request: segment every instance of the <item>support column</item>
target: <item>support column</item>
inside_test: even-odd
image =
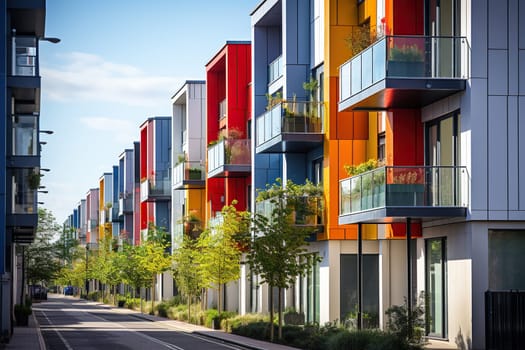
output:
[[[363,271],[362,264],[362,254],[363,256],[362,247],[362,224],[358,222],[357,234],[358,232],[358,256],[357,263],[358,271],[357,275],[358,279],[358,289],[357,293],[358,297],[357,323],[358,330],[362,330],[362,285],[363,280],[362,275],[363,277],[362,269]]]
[[[408,334],[409,340],[412,336],[412,318],[411,320],[412,312],[412,267],[411,244],[411,218],[406,218],[406,245],[407,253],[406,251],[407,257],[407,310]]]

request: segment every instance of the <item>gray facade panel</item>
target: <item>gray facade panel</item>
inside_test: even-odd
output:
[[[519,194],[516,190],[519,186],[518,168],[519,162],[518,153],[519,148],[518,117],[518,100],[517,96],[509,96],[507,101],[508,107],[508,138],[507,142],[508,156],[508,210],[519,210]]]
[[[518,160],[518,182],[519,205],[519,209],[525,211],[525,139],[521,136],[518,140],[517,154]],[[517,127],[519,135],[525,135],[525,97],[519,95],[518,100],[518,114]]]
[[[519,32],[519,36],[518,34],[519,40],[519,48],[521,49],[525,49],[525,21],[522,20],[518,22]],[[519,18],[521,19],[525,18],[525,3],[522,2],[524,1],[518,1],[518,8]]]
[[[519,36],[518,30],[519,30],[518,4],[518,0],[509,0],[508,12],[509,14],[509,41],[508,46],[509,52],[509,60],[508,64],[509,70],[509,85],[508,87],[510,95],[518,95],[518,74],[516,74],[519,70],[519,62],[518,58],[519,46],[518,40]]]
[[[471,21],[472,19],[472,28],[476,28],[476,30],[472,30],[470,39],[471,53],[471,78],[482,78],[487,77],[487,46],[488,42],[487,33],[487,0],[480,0],[471,8],[472,14]]]
[[[470,103],[470,117],[468,121],[470,125],[471,137],[471,144],[470,148],[471,154],[471,207],[473,211],[480,211],[487,210],[488,179],[487,166],[487,102],[474,103]],[[471,79],[471,101],[487,101],[487,81],[484,79]],[[468,123],[464,126],[468,128]]]
[[[489,96],[488,101],[488,181],[490,185],[488,188],[489,192],[489,217],[492,217],[492,211],[503,210],[507,210],[508,206],[508,166],[507,141],[508,137],[507,132],[507,97],[501,96]]]
[[[518,72],[519,80],[518,85],[519,83],[518,90],[518,94],[521,95],[525,95],[525,49],[520,49],[518,54],[519,60]]]
[[[488,37],[489,41],[488,45],[489,49],[507,49],[508,37],[507,38],[508,20],[508,9],[506,1],[496,0],[488,0]]]
[[[488,77],[489,95],[506,95],[508,92],[508,50],[489,50],[488,53]]]

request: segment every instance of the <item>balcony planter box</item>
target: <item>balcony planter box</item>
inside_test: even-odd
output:
[[[425,69],[424,62],[414,61],[393,61],[391,59],[388,63],[388,77],[399,77],[403,78],[418,77],[425,77]]]
[[[201,178],[201,170],[199,169],[190,169],[188,178],[191,180],[200,180]]]
[[[387,200],[387,206],[423,206],[424,200],[424,192],[425,188],[423,184],[386,184]]]

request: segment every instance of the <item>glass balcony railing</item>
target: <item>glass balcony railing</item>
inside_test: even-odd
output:
[[[141,202],[149,199],[154,199],[160,197],[167,197],[171,195],[171,180],[167,177],[162,177],[152,176],[142,181],[140,186]]]
[[[469,46],[465,37],[410,36],[385,36],[366,49],[362,51],[343,64],[339,69],[340,83],[340,101],[349,98],[386,78],[431,79],[467,79],[469,72]]]
[[[38,60],[37,49],[37,39],[33,37],[15,36],[17,37],[13,37],[13,56],[12,75],[17,76],[38,76],[38,68],[37,64]]]
[[[13,127],[12,154],[15,156],[34,156],[38,155],[38,143],[37,139],[38,123],[37,115],[16,115],[12,117]]]
[[[226,165],[244,165],[249,166],[251,163],[250,139],[225,139],[220,141],[216,144],[208,147],[208,173]]]
[[[185,161],[175,165],[173,171],[173,180],[174,186],[179,186],[177,185],[182,184],[186,181],[204,181],[204,167],[199,161],[193,162],[187,162]]]
[[[283,75],[283,66],[282,55],[278,57],[268,65],[268,84],[270,84],[279,78]]]
[[[413,166],[407,167],[385,166],[340,181],[340,215],[350,214],[366,210],[387,207],[467,207],[469,195],[469,178],[466,168],[461,166]]]
[[[323,102],[292,102],[284,101],[276,105],[266,112],[258,117],[256,122],[257,130],[257,146],[262,144],[283,133],[314,133],[318,134],[323,132],[322,117]]]
[[[13,170],[12,182],[13,186],[12,189],[13,193],[12,202],[13,214],[37,214],[37,191],[40,184],[40,175],[35,169],[29,168],[18,168]]]
[[[227,100],[225,99],[221,101],[220,100],[219,107],[219,117],[218,119],[220,120],[226,117],[227,113]]]
[[[324,221],[323,208],[324,208],[322,196],[304,196],[302,197],[294,198],[293,201],[285,201],[284,205],[289,205],[293,206],[290,217],[294,225],[299,225],[312,226],[323,225]],[[260,201],[256,203],[256,213],[257,213],[271,219],[273,211],[276,207],[277,203],[271,199],[265,199],[267,200]]]

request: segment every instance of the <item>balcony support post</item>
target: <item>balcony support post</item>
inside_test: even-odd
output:
[[[357,293],[358,297],[357,324],[357,329],[360,330],[362,329],[362,296],[363,274],[362,257],[363,253],[362,248],[362,223],[358,223],[357,231],[358,237],[357,244],[358,242],[358,254],[357,265],[358,269],[357,273],[358,281],[358,289]]]
[[[407,265],[407,310],[408,334],[408,338],[411,339],[412,335],[412,301],[412,267],[411,244],[411,218],[407,216],[406,223],[406,243]]]

